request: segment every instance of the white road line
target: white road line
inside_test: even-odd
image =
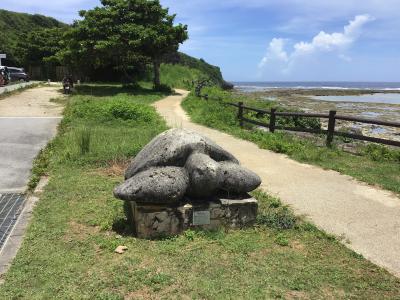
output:
[[[8,189],[0,189],[0,196],[2,195],[9,194],[13,194],[24,193],[27,189],[28,188],[26,185],[25,187],[21,187]]]
[[[62,119],[62,117],[0,117],[0,119]]]

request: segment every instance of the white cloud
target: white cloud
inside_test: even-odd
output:
[[[287,62],[289,58],[285,50],[284,49],[285,44],[285,40],[280,38],[273,38],[269,45],[266,55],[264,56],[259,65],[260,69],[261,68],[271,61],[274,60],[282,61],[283,62]]]
[[[343,53],[346,49],[350,48],[361,35],[363,27],[365,24],[374,20],[374,18],[367,14],[363,15],[358,15],[345,26],[342,32],[327,33],[323,31],[319,32],[310,42],[306,42],[302,41],[294,44],[292,53],[288,54],[285,49],[285,40],[280,38],[274,38],[269,44],[266,55],[262,59],[259,65],[260,69],[272,61],[283,61],[287,63],[288,67],[292,66],[295,61],[300,57],[317,53],[323,53],[332,52],[338,55],[339,58],[345,61],[351,61],[351,58]]]

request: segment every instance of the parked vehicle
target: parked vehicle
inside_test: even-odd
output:
[[[4,66],[0,66],[0,86],[2,86],[7,85],[10,81],[10,74],[8,68]]]
[[[12,81],[23,81],[28,82],[29,80],[29,76],[25,71],[23,68],[9,67],[8,68],[10,74],[11,80]]]

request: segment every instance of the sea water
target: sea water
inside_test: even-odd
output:
[[[250,92],[266,90],[275,89],[358,89],[367,90],[371,89],[376,90],[400,90],[400,82],[234,82],[235,88],[245,92]]]
[[[353,96],[312,96],[313,99],[325,101],[342,102],[354,102],[375,103],[396,104],[400,104],[400,93],[375,93],[377,94],[372,94]]]

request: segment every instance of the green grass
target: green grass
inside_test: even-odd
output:
[[[154,136],[166,128],[163,120],[147,105],[163,96],[145,89],[133,93],[116,86],[91,86],[93,96],[87,94],[88,87],[79,88],[77,94],[70,97],[59,135],[39,157],[35,165],[34,174],[50,173],[50,182],[35,209],[32,221],[20,250],[0,288],[0,299],[126,299],[159,298],[230,299],[301,298],[312,299],[337,298],[372,299],[400,299],[400,281],[340,244],[338,240],[297,217],[277,199],[258,191],[253,194],[261,202],[257,226],[251,229],[208,232],[190,230],[178,237],[152,241],[136,239],[130,233],[122,201],[114,199],[111,191],[121,181],[126,159],[134,155]],[[126,119],[124,114],[113,114],[114,103],[118,108],[122,102],[137,117],[134,121]],[[121,244],[129,248],[123,255],[115,254],[114,249]]]
[[[225,102],[239,102],[239,97],[228,92],[223,92],[215,88],[207,88],[204,92],[210,94],[210,100],[206,101],[195,97],[193,93],[181,104],[194,122],[224,131],[233,135],[253,142],[262,148],[285,154],[298,161],[311,164],[338,171],[356,178],[367,183],[380,186],[395,193],[400,194],[400,151],[377,145],[360,146],[358,155],[345,152],[336,147],[328,148],[324,146],[316,146],[316,142],[309,139],[299,138],[284,132],[278,131],[273,134],[268,132],[256,129],[252,126],[247,125],[242,129],[239,125],[237,118],[237,108],[224,105]],[[261,101],[241,96],[240,101],[244,101],[248,106],[268,109],[277,104],[266,101]],[[297,123],[313,128],[318,127],[318,123],[314,120],[307,122],[298,119]],[[291,125],[289,120],[282,119],[281,124]],[[253,118],[257,116],[253,113],[249,113],[245,117]],[[260,121],[269,122],[268,118],[261,118]]]
[[[190,88],[190,83],[206,76],[200,70],[191,68],[187,66],[179,65],[166,64],[162,64],[160,70],[161,77],[160,79],[162,84],[164,84],[168,86],[172,86],[176,88]]]

